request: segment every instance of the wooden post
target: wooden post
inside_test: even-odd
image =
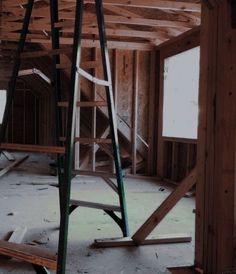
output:
[[[139,83],[139,53],[140,52],[136,51],[134,53],[134,83],[133,94],[132,119],[132,174],[136,174],[137,154],[137,137],[138,117],[138,93]]]
[[[200,88],[200,115],[199,128],[198,159],[197,163],[198,167],[196,214],[196,241],[195,260],[196,266],[200,267],[206,273],[220,274],[234,267],[234,252],[235,204],[235,169],[236,109],[235,105],[236,99],[236,31],[232,28],[231,15],[231,6],[234,1],[221,1],[210,9],[205,5],[202,6],[201,59]]]
[[[158,102],[156,92],[157,83],[159,83],[158,79],[159,71],[160,58],[159,57],[159,52],[153,51],[151,52],[150,53],[150,78],[149,99],[149,119],[148,124],[149,122],[148,129],[148,165],[147,169],[150,176],[156,174],[156,150],[156,137],[158,132],[157,125],[158,124],[155,117],[158,117]]]
[[[96,138],[97,124],[97,107],[95,106],[92,111],[92,138]],[[96,143],[93,143],[92,148],[92,171],[96,171]],[[97,85],[93,83],[93,92],[92,96],[93,96],[92,100],[95,101],[96,101],[97,97]],[[95,47],[93,50],[93,60],[96,61],[97,61],[97,50]],[[97,75],[97,71],[96,66],[93,70],[94,77],[98,76]]]
[[[158,134],[157,153],[157,173],[160,177],[164,177],[164,141],[162,137],[163,125],[163,117],[164,97],[164,75],[163,77],[164,71],[164,58],[162,55],[160,58],[160,64],[159,83],[159,104],[158,111],[159,109],[158,116]]]

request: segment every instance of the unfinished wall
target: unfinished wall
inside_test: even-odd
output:
[[[151,51],[116,50],[110,50],[110,58],[114,91],[115,102],[117,110],[119,135],[120,137],[122,159],[125,168],[130,168],[135,166],[135,172],[147,173],[147,160],[150,153],[154,153],[148,147],[150,136],[149,113],[149,105],[151,101],[149,95],[151,91],[151,78],[154,79],[154,71],[151,72]],[[50,145],[54,143],[54,109],[52,89],[49,85],[45,83],[37,76],[32,75],[22,78],[26,90],[21,93],[17,92],[13,107],[11,119],[9,126],[8,140],[17,143],[37,143]],[[104,133],[108,125],[106,108],[100,108],[98,107],[89,109],[81,108],[81,125],[80,127],[81,137],[93,137],[94,129],[98,138]],[[103,79],[100,50],[93,48],[87,48],[82,50],[82,62],[81,67],[97,77]],[[99,86],[95,86],[86,79],[81,78],[81,101],[91,101],[95,100],[99,101],[106,100],[104,87]],[[42,57],[23,60],[21,69],[37,68],[52,79],[52,64],[49,57]],[[67,62],[65,68],[62,69],[62,79],[63,101],[67,100],[68,96],[70,71],[69,62],[70,56],[64,56],[63,61]],[[103,161],[109,164],[104,166],[110,169],[110,148],[101,145],[97,153]],[[92,160],[91,155],[91,146],[87,145],[83,146],[81,144],[82,159],[86,153],[90,155],[87,164],[90,165]],[[2,61],[1,69],[10,77],[12,66],[6,66],[6,59]],[[21,123],[17,123],[18,117],[21,117]],[[32,44],[29,50],[33,50]],[[35,50],[40,49],[36,45]],[[31,121],[27,121],[29,115]],[[33,116],[28,114],[34,112]],[[64,114],[67,109],[63,109]],[[28,117],[25,120],[24,115]],[[66,115],[63,115],[65,121]]]
[[[193,48],[199,46],[200,42],[200,30],[198,27],[164,44],[160,47],[158,49],[160,57],[159,64],[159,95],[158,126],[158,130],[156,134],[156,138],[158,139],[157,160],[157,172],[160,176],[168,181],[178,182],[182,180],[191,170],[196,164],[197,140],[189,139],[185,138],[167,137],[163,136],[163,120],[164,90],[164,75],[165,77],[164,64],[165,58],[169,57]]]

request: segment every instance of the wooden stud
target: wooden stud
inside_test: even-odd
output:
[[[131,139],[132,145],[132,173],[135,174],[136,174],[137,154],[137,139],[138,119],[138,101],[139,81],[139,53],[140,52],[136,51],[134,53],[134,79],[133,98],[132,103],[133,101],[132,112],[132,141]]]

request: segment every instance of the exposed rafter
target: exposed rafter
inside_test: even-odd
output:
[[[151,50],[154,47],[199,25],[200,23],[200,12],[201,8],[200,4],[195,1],[179,1],[169,0],[165,1],[155,0],[148,0],[144,1],[138,0],[104,0],[104,9],[107,32],[110,47]],[[24,5],[27,0],[3,0],[2,5],[3,11],[1,15],[0,34],[0,39],[4,41],[18,41],[22,26],[22,19],[24,15]],[[46,44],[50,43],[51,31],[51,27],[49,23],[49,8],[47,2],[39,0],[35,4],[33,15],[29,28],[30,32],[27,38],[27,42]],[[74,30],[74,18],[75,0],[59,0],[59,15],[60,21],[56,24],[60,31],[62,44],[71,44]],[[94,11],[94,0],[86,0],[86,11],[84,17],[84,24],[83,31],[84,45],[88,47],[97,45],[98,30],[97,29]]]

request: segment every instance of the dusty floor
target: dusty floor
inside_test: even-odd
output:
[[[99,249],[91,249],[90,246],[95,238],[121,237],[121,232],[110,218],[101,211],[92,209],[79,208],[73,213],[70,218],[68,260],[67,273],[72,274],[80,273],[101,274],[131,274],[136,273],[145,274],[170,273],[165,270],[167,266],[189,265],[193,264],[193,242],[188,244],[178,244],[147,246],[127,248]],[[56,177],[49,176],[48,158],[43,155],[35,155],[31,154],[29,159],[16,169],[0,179],[0,238],[5,239],[9,232],[20,226],[27,226],[27,233],[25,239],[27,243],[33,242],[56,251],[57,244],[59,216],[58,205],[58,189],[47,184],[57,183]],[[135,231],[170,192],[167,188],[161,192],[159,183],[127,178],[126,183],[127,203],[131,235]],[[194,236],[194,215],[192,211],[194,207],[194,198],[183,198],[153,233],[153,235],[164,234],[189,233]],[[72,197],[89,201],[117,204],[117,195],[101,179],[92,177],[78,177],[73,180]],[[35,273],[30,265],[17,261],[0,259],[0,273],[24,274]],[[5,159],[1,158],[0,167],[6,165]]]

